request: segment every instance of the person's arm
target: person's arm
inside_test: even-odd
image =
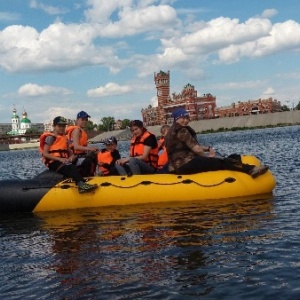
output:
[[[134,158],[141,160],[145,160],[146,161],[148,159],[151,149],[153,149],[157,147],[157,141],[155,136],[151,135],[144,141],[144,149],[143,154],[138,156],[134,156]],[[122,158],[116,161],[116,164],[121,165],[125,164],[126,163],[130,160],[131,157],[126,157],[128,158]]]
[[[206,156],[205,152],[209,152],[210,153],[209,156],[214,156],[214,151],[211,147],[203,146],[199,145],[199,144],[196,138],[191,135],[188,129],[184,128],[182,128],[179,132],[178,136],[181,141],[185,143],[187,147],[191,149],[196,155],[201,156]]]
[[[79,128],[75,128],[72,132],[72,136],[73,146],[75,150],[86,151],[98,151],[98,147],[94,146],[84,146],[80,145],[80,140],[81,130]]]
[[[50,145],[46,143],[45,143],[43,151],[43,157],[45,157],[47,159],[62,162],[60,163],[65,163],[69,162],[69,159],[68,158],[58,157],[51,155],[52,154],[48,151],[50,151],[50,146],[52,145]]]

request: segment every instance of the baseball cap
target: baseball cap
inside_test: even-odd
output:
[[[110,137],[105,139],[104,142],[105,145],[117,144],[117,139],[113,136]]]
[[[58,116],[54,118],[53,123],[54,126],[59,124],[63,125],[67,125],[67,121],[64,117],[60,116]]]
[[[77,115],[77,119],[82,118],[90,118],[91,117],[88,113],[84,111],[80,111]]]
[[[181,108],[177,109],[174,111],[173,110],[172,117],[173,117],[175,121],[180,118],[183,117],[189,117],[189,113],[184,109]]]

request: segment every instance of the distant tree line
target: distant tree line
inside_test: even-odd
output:
[[[99,124],[96,124],[89,120],[86,129],[88,131],[94,131],[105,132],[112,131],[114,130],[114,126],[116,122],[114,117],[108,116],[109,117],[104,117],[101,119]],[[125,129],[129,126],[130,122],[130,120],[129,119],[125,119],[121,121],[121,125],[120,129]]]

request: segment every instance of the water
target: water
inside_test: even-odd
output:
[[[157,204],[122,207],[113,207],[32,214],[6,214],[0,216],[0,299],[300,299],[300,264],[299,253],[300,241],[299,186],[300,160],[298,155],[300,126],[281,128],[212,134],[200,136],[202,143],[212,145],[223,154],[240,153],[253,154],[269,165],[277,180],[274,196],[267,199],[249,199],[168,204]],[[0,152],[0,178],[29,178],[43,170],[37,150]],[[124,156],[128,148],[128,143],[124,142],[119,145]]]

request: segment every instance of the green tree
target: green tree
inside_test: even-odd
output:
[[[126,129],[128,126],[129,128],[130,120],[128,119],[124,119],[123,121],[122,119],[121,129]]]
[[[30,128],[26,130],[25,134],[38,134],[42,132],[40,132],[35,128]]]
[[[106,117],[103,117],[101,120],[102,125],[100,126],[99,124],[98,128],[101,132],[101,130],[104,131],[110,131],[114,130],[115,118],[110,116]]]
[[[95,124],[91,121],[89,120],[87,124],[86,129],[88,131],[93,131],[95,127],[96,128],[97,128],[97,124]]]
[[[296,110],[300,110],[300,100],[297,105],[295,107]]]
[[[286,105],[282,105],[281,108],[282,111],[290,111],[289,107]]]

